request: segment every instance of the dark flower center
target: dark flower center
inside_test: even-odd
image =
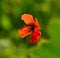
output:
[[[34,24],[30,24],[27,26],[30,26],[32,31],[35,29],[35,25]]]

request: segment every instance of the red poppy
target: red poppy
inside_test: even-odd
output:
[[[30,38],[29,42],[35,44],[33,43],[37,43],[40,38],[41,34],[40,29],[40,27],[36,18],[34,19],[35,18],[31,15],[29,14],[23,14],[21,18],[26,24],[26,26],[25,26],[22,28],[21,28],[18,30],[19,34],[21,37],[22,38],[26,37],[27,35],[32,34],[31,38]]]

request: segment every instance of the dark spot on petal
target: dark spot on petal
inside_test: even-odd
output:
[[[34,24],[30,24],[27,26],[30,26],[32,31],[35,29],[35,25]]]

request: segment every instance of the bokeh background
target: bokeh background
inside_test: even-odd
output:
[[[0,0],[0,58],[60,58],[60,0]],[[41,27],[41,33],[42,33],[40,41],[36,44],[32,45],[34,44],[29,44],[28,41],[30,37],[30,36],[25,37],[27,38],[21,39],[21,38],[18,33],[18,29],[24,26],[25,24],[21,19],[21,15],[25,13],[27,13],[32,15],[37,18]]]

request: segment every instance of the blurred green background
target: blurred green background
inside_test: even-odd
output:
[[[60,58],[60,0],[0,0],[0,58]],[[30,37],[31,36],[27,36],[25,39],[21,39],[21,38],[18,33],[18,29],[24,26],[25,25],[23,21],[21,19],[21,15],[25,13],[27,13],[32,15],[37,18],[41,27],[41,31],[42,35],[40,41],[36,44],[33,45],[28,43],[28,41]]]

